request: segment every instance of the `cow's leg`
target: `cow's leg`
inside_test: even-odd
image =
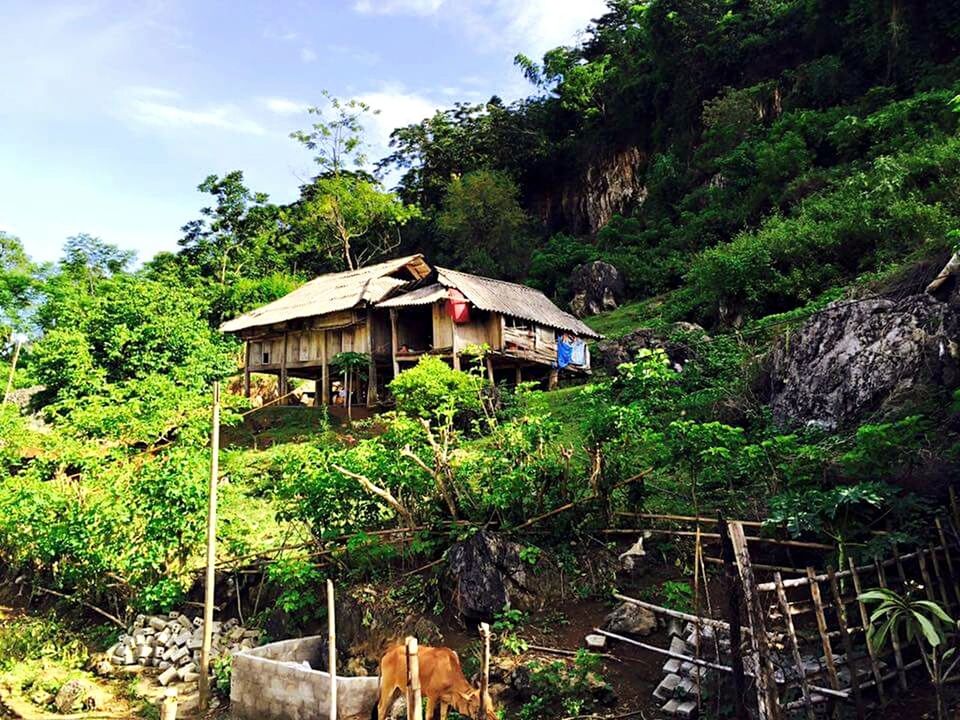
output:
[[[440,720],[447,720],[448,711],[449,709],[449,705],[441,699],[440,704]]]
[[[426,699],[426,708],[425,713],[424,720],[433,720],[435,712],[435,703],[432,697],[428,696]]]
[[[390,711],[396,688],[396,686],[388,688],[386,684],[382,684],[381,687],[380,697],[378,703],[378,720],[386,720],[387,717]]]

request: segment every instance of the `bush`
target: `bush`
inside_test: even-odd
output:
[[[431,356],[423,356],[414,367],[403,372],[390,382],[389,388],[396,399],[398,410],[414,417],[429,419],[468,412],[479,412],[482,408],[482,394],[485,384],[483,378],[475,374],[455,371],[441,359]]]

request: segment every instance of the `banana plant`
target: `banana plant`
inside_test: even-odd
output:
[[[936,693],[938,720],[943,720],[947,718],[943,689],[944,685],[960,661],[956,645],[950,645],[953,639],[951,631],[956,630],[957,624],[939,604],[929,600],[913,600],[909,593],[901,595],[890,589],[878,588],[862,593],[858,598],[865,603],[880,603],[870,614],[870,627],[867,634],[867,641],[874,650],[883,648],[892,634],[898,633],[903,627],[908,642],[916,642],[920,648],[924,665]]]

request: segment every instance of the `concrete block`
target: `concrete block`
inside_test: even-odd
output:
[[[197,670],[197,665],[192,662],[188,662],[188,663],[177,668],[176,672],[180,679],[186,681],[186,674],[196,674]]]
[[[190,673],[186,673],[182,676],[182,680],[187,683],[198,682],[200,675],[201,674],[194,672]]]
[[[671,658],[664,664],[662,669],[664,674],[674,674],[679,673],[681,665],[679,660]]]
[[[176,679],[179,679],[176,667],[171,666],[163,671],[158,677],[158,682],[164,687],[168,685]]]
[[[194,626],[190,619],[183,615],[179,615],[174,621],[183,628],[192,630]]]
[[[203,618],[199,616],[195,617],[194,616],[192,623],[194,627],[199,628],[203,626]]]
[[[168,614],[169,619],[173,620],[177,619],[180,615],[180,614],[182,614],[177,611],[170,611]]]
[[[174,663],[178,663],[183,658],[189,658],[191,652],[185,647],[178,647],[171,650],[169,656],[165,658]]]
[[[697,685],[688,678],[683,678],[674,690],[677,697],[687,698],[696,697],[697,689]]]
[[[680,675],[670,674],[665,677],[653,692],[653,696],[659,700],[666,701],[673,698],[675,693],[674,691],[681,681]]]
[[[196,650],[202,648],[202,638],[191,637],[191,639],[187,642],[186,646],[190,651]]]
[[[167,627],[168,623],[167,621],[157,616],[153,616],[148,619],[148,625],[158,632],[161,631]]]
[[[173,665],[169,661],[165,660],[159,660],[157,664],[158,669],[162,671],[168,669]]]
[[[173,641],[176,646],[181,647],[185,647],[190,640],[192,636],[191,632],[183,631],[176,636]]]
[[[683,640],[679,637],[672,637],[669,648],[672,653],[690,656],[694,655],[694,649],[691,647]]]
[[[696,717],[697,713],[697,704],[695,700],[688,700],[678,704],[676,711],[676,716],[685,719],[690,719]]]
[[[155,651],[155,647],[151,645],[142,644],[137,647],[137,657],[142,660],[145,659],[150,658],[154,655]]]
[[[135,619],[134,624],[134,628],[143,628],[146,623],[146,616],[143,614],[138,614]]]
[[[155,642],[159,645],[166,646],[169,642],[172,636],[170,631],[168,628],[164,628],[155,635]]]
[[[606,637],[598,634],[587,634],[584,640],[587,649],[595,651],[601,651],[605,649],[606,645]]]
[[[135,664],[135,661],[133,649],[129,647],[122,647],[119,657],[120,659],[120,664],[127,666]]]

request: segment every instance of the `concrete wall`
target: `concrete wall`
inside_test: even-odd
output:
[[[308,661],[312,667],[326,667],[324,638],[316,636],[273,643],[237,654],[233,657],[231,683],[231,715],[241,720],[328,720],[329,690],[330,681],[328,673],[284,664]],[[338,677],[337,685],[339,720],[369,720],[378,696],[379,679],[375,677]]]

